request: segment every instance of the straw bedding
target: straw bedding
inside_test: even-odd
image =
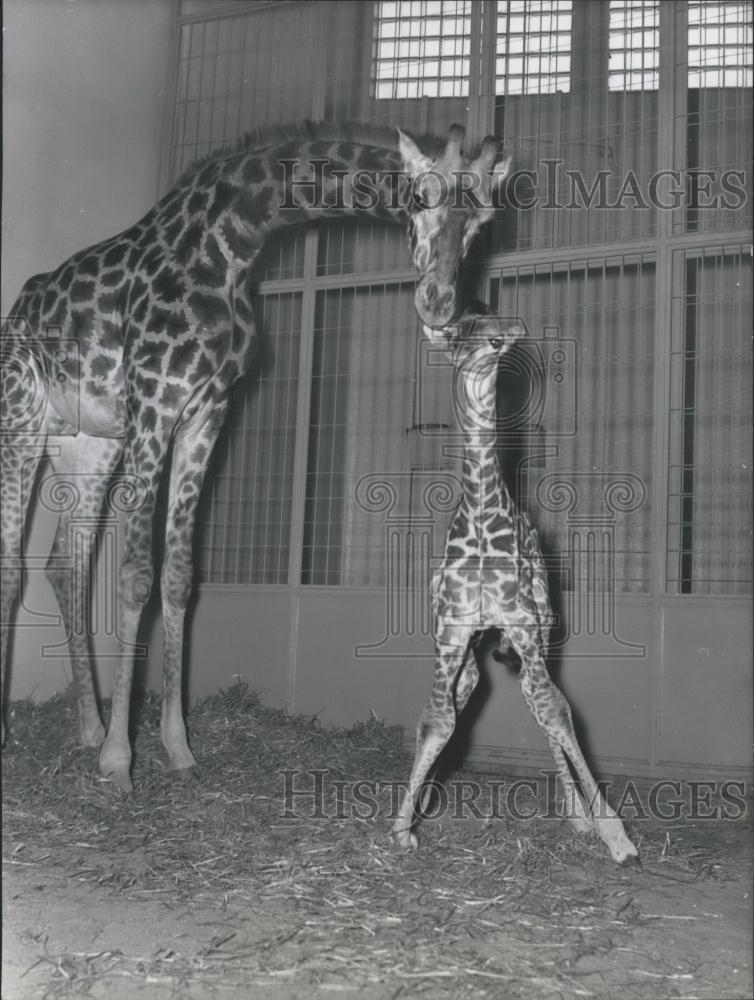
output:
[[[561,821],[441,820],[423,825],[418,853],[397,852],[388,839],[390,798],[384,793],[377,817],[360,818],[347,807],[338,819],[336,791],[352,782],[406,779],[411,763],[400,732],[373,720],[348,730],[323,728],[317,720],[266,708],[241,684],[193,704],[189,717],[190,740],[202,767],[198,781],[177,782],[165,771],[159,737],[159,705],[154,695],[144,695],[135,713],[134,796],[127,799],[96,773],[96,751],[77,747],[75,705],[70,693],[39,705],[24,701],[10,706],[11,737],[3,759],[3,856],[8,865],[52,866],[78,885],[152,907],[158,901],[167,913],[204,910],[227,914],[227,930],[200,954],[183,955],[156,942],[150,955],[136,956],[111,951],[47,956],[52,971],[47,996],[85,996],[95,983],[126,976],[144,982],[164,982],[201,987],[201,996],[247,995],[288,982],[310,996],[360,987],[364,997],[430,997],[699,996],[694,958],[644,970],[633,936],[637,928],[663,924],[663,913],[646,914],[636,900],[635,879],[687,882],[725,877],[724,868],[711,848],[673,845],[668,835],[636,835],[645,868],[638,874],[615,867],[600,841],[575,837]],[[312,818],[310,801],[296,801],[300,816],[285,817],[283,791],[283,771],[296,771],[295,788],[311,787],[311,772],[321,771],[327,815]],[[244,913],[263,918],[254,935],[242,929]]]

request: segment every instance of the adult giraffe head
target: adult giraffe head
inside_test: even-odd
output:
[[[484,139],[478,156],[472,160],[466,158],[463,149],[465,130],[461,125],[451,125],[445,151],[436,160],[424,155],[410,137],[398,129],[400,150],[410,182],[408,239],[413,261],[420,274],[415,293],[415,307],[423,323],[435,327],[447,326],[456,316],[458,269],[480,227],[492,218],[497,200],[497,191],[510,170],[510,158],[496,164],[498,142],[493,135]]]

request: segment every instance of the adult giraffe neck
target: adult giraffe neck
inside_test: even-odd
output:
[[[289,225],[329,218],[364,217],[405,225],[407,218],[408,183],[399,151],[352,140],[335,141],[312,139],[305,142],[289,140],[261,150],[252,150],[211,161],[188,180],[182,207],[189,226],[192,206],[205,214],[207,228],[214,232],[226,258],[246,266],[253,260],[271,233]]]

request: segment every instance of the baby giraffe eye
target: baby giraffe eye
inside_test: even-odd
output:
[[[498,337],[496,337],[489,340],[490,345],[494,350],[498,350],[502,347],[503,339]]]

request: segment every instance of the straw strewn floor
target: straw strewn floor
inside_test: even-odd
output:
[[[265,709],[243,685],[194,704],[189,716],[191,742],[202,768],[198,782],[175,782],[164,770],[156,699],[144,698],[136,722],[135,795],[127,799],[96,774],[96,752],[76,747],[75,707],[69,695],[36,706],[25,702],[10,706],[11,735],[3,756],[4,1000],[69,997],[265,997],[454,998],[684,998],[751,997],[751,873],[746,823],[632,825],[644,862],[641,872],[616,868],[600,841],[576,838],[560,820],[444,818],[423,824],[419,852],[398,853],[388,840],[391,789],[361,785],[361,799],[354,799],[354,784],[406,779],[410,763],[399,733],[374,720],[348,731],[323,729],[316,720]],[[305,792],[286,804],[285,792]]]

